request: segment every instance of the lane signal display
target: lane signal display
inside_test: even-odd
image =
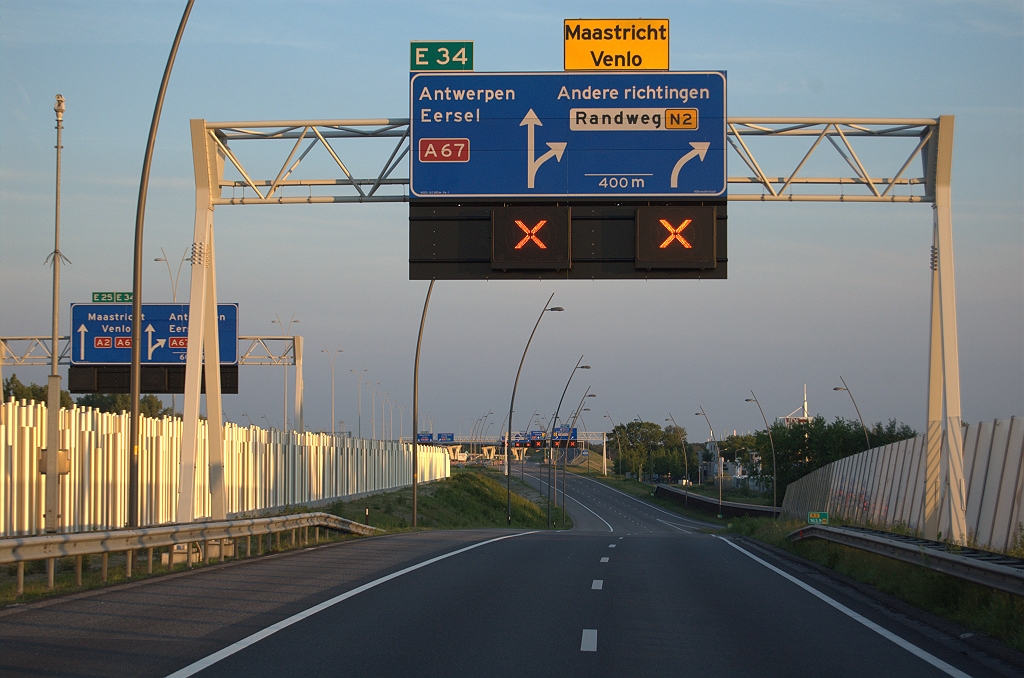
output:
[[[571,268],[570,243],[570,211],[569,207],[546,206],[542,207],[497,207],[492,210],[492,269],[512,269],[565,270]]]
[[[635,268],[640,269],[712,269],[716,267],[716,208],[703,206],[685,207],[639,207],[636,213],[636,255]]]

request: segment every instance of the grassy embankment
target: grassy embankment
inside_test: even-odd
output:
[[[507,493],[504,476],[498,471],[481,468],[452,469],[452,477],[445,481],[421,485],[418,489],[418,527],[431,529],[506,528]],[[412,505],[411,487],[397,491],[379,494],[345,502],[338,502],[325,509],[329,513],[384,529],[390,532],[411,529]],[[545,529],[546,511],[538,494],[513,476],[512,513],[512,528]],[[369,519],[365,512],[369,507]]]
[[[800,521],[759,518],[725,518],[721,520],[712,515],[692,510],[687,511],[679,504],[652,496],[653,486],[634,480],[611,476],[599,479],[610,486],[671,511],[718,525],[728,532],[745,536],[766,543],[817,563],[936,615],[950,620],[975,632],[984,633],[1019,651],[1024,651],[1024,598],[1000,592],[918,566],[821,540],[790,542],[785,537],[805,524]],[[1024,558],[1024,535],[1011,555]]]
[[[506,490],[501,473],[480,469],[468,470],[454,469],[451,479],[419,486],[418,495],[418,528],[425,529],[501,528],[506,526]],[[24,596],[16,597],[16,565],[0,567],[0,607],[73,592],[145,579],[186,570],[184,563],[171,567],[160,565],[160,553],[167,549],[158,549],[154,556],[153,574],[146,575],[145,551],[140,550],[131,581],[126,578],[125,557],[123,553],[109,554],[107,583],[102,581],[101,556],[85,557],[83,565],[83,587],[75,586],[75,559],[71,557],[57,559],[54,590],[47,589],[45,560],[26,563]],[[347,502],[339,502],[323,510],[365,524],[365,508],[370,508],[369,524],[393,532],[411,530],[411,487]],[[546,509],[542,510],[539,495],[515,479],[512,498],[513,528],[544,529],[546,521]],[[320,543],[359,538],[356,536],[320,531]],[[299,541],[293,548],[286,534],[269,553],[307,547]],[[303,506],[287,509],[281,514],[305,511]],[[533,501],[514,492],[536,495]],[[246,553],[243,540],[239,555]],[[194,568],[207,567],[202,563],[194,563]]]

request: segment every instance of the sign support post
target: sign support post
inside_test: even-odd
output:
[[[217,336],[217,309],[215,260],[213,254],[213,192],[220,192],[219,182],[223,173],[224,157],[208,134],[204,120],[190,120],[196,183],[196,214],[192,249],[188,339],[186,366],[182,446],[181,450],[177,523],[194,521],[194,493],[199,445],[199,418],[204,359],[212,368],[206,371],[208,430],[210,457],[211,519],[222,520],[226,517],[223,466],[223,447],[219,344]]]

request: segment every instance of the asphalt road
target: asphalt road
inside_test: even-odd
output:
[[[585,478],[569,478],[567,508],[575,522],[574,530],[529,533],[503,530],[418,533],[367,539],[218,567],[39,605],[0,611],[0,671],[6,675],[139,676],[698,676],[982,676],[1015,675],[1009,668],[936,631],[894,613],[825,578],[744,543],[700,532],[702,524],[664,511]]]

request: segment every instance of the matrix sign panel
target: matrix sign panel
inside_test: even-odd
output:
[[[708,269],[716,267],[716,216],[714,207],[684,207],[663,206],[659,207],[638,207],[636,217],[636,269],[668,268],[681,269]]]
[[[567,198],[723,198],[726,194],[726,77],[724,72],[668,72],[660,73],[545,73],[523,74],[477,73],[419,73],[411,78],[411,130],[413,155],[410,165],[410,191],[416,197]],[[441,156],[448,141],[448,156]]]
[[[131,363],[132,306],[127,304],[71,304],[72,340],[71,365]],[[145,365],[184,365],[186,359],[189,309],[189,304],[142,304],[142,341],[141,362]],[[238,304],[218,304],[220,364],[236,364],[238,359]]]
[[[570,210],[566,207],[538,207],[515,206],[494,208],[492,216],[492,269],[535,269],[562,270],[571,268]]]

